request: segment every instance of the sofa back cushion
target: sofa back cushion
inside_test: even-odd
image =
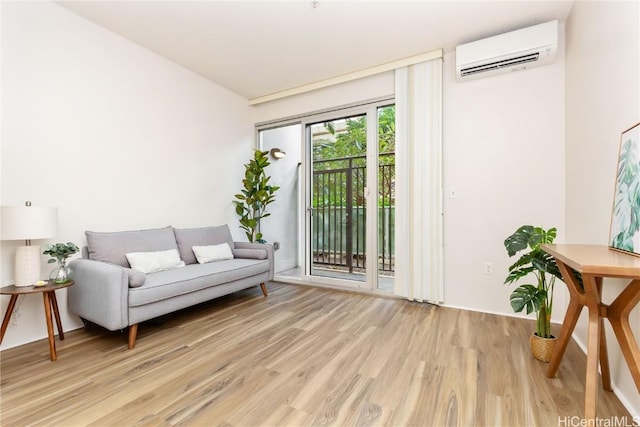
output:
[[[178,249],[172,226],[162,228],[116,232],[100,232],[86,231],[87,244],[89,251],[89,259],[117,264],[124,267],[130,267],[126,257],[126,253],[137,252],[144,252],[161,251],[173,249]]]
[[[174,228],[175,237],[182,260],[188,265],[198,263],[192,248],[194,246],[207,246],[227,243],[232,250],[235,248],[229,227],[226,225],[207,227],[182,229]]]

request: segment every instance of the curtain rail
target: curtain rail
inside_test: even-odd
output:
[[[437,49],[432,51],[379,65],[361,70],[345,74],[303,85],[281,91],[270,94],[249,99],[249,105],[255,105],[288,97],[304,93],[355,80],[363,78],[404,67],[427,61],[434,59],[443,57],[443,49]]]

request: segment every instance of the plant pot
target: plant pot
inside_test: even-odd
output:
[[[556,345],[557,339],[556,337],[546,338],[539,337],[535,332],[530,337],[529,343],[532,354],[536,359],[541,361],[547,363],[551,360],[552,355]]]

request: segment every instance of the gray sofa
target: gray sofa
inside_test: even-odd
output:
[[[88,254],[82,259],[73,260],[69,265],[75,285],[68,289],[68,306],[71,312],[78,315],[86,325],[88,321],[113,331],[129,328],[128,341],[129,350],[134,347],[139,323],[218,297],[251,287],[260,285],[263,295],[267,296],[266,282],[273,279],[273,249],[271,245],[233,241],[228,225],[214,227],[183,229],[169,227],[154,229],[117,232],[86,232]],[[131,268],[126,254],[168,251],[174,254],[176,249],[184,266],[146,274]],[[233,258],[199,264],[192,247],[208,247],[228,243]]]

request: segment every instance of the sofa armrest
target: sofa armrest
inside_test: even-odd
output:
[[[68,288],[68,306],[71,312],[87,320],[113,331],[126,328],[128,324],[128,301],[129,275],[125,268],[117,265],[88,259],[77,259],[70,262],[69,266],[75,285]]]
[[[269,275],[268,279],[269,281],[273,280],[274,274],[274,253],[273,246],[269,244],[256,243],[246,242],[234,242],[235,249],[259,249],[263,250],[267,252],[267,259],[270,265],[269,270]]]

